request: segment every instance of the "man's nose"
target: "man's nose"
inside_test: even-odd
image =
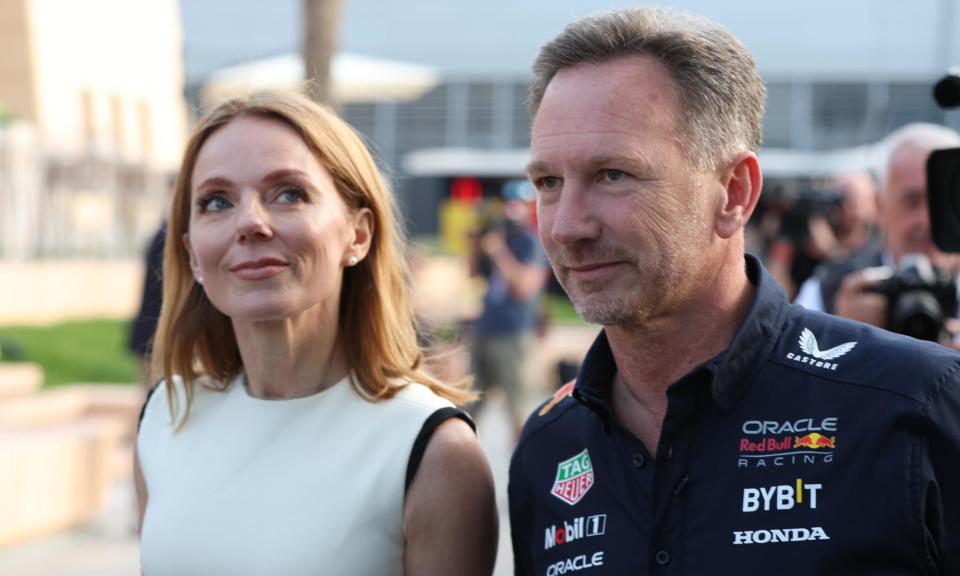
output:
[[[584,186],[566,184],[556,201],[550,232],[552,240],[560,245],[569,245],[584,241],[594,240],[598,238],[600,233],[600,225],[596,217],[596,202],[591,202],[588,188]]]
[[[236,229],[238,243],[269,239],[273,237],[273,231],[268,212],[259,199],[255,197],[241,202],[237,209],[237,218]]]

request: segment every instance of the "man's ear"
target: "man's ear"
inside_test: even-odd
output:
[[[722,204],[719,208],[716,223],[716,230],[718,235],[723,238],[729,238],[745,226],[758,202],[762,186],[762,175],[758,159],[755,153],[748,151],[744,151],[737,154],[720,176],[725,192]]]

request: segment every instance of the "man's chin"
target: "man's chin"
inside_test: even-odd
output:
[[[634,320],[634,310],[624,302],[604,300],[597,298],[581,297],[572,300],[577,313],[586,322],[604,326],[610,326],[632,324]]]

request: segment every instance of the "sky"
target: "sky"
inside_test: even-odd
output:
[[[762,74],[769,78],[831,76],[936,78],[949,64],[960,63],[960,42],[955,41],[953,31],[960,30],[956,0],[807,0],[802,3],[762,0],[675,0],[668,5],[712,18],[732,30],[754,54]],[[600,10],[627,6],[631,3],[596,0],[343,0],[340,49],[364,55],[429,64],[448,75],[493,74],[517,76],[526,74],[539,46],[556,34],[571,20]],[[298,50],[301,44],[301,0],[182,0],[187,81],[194,82],[216,68],[260,57]]]

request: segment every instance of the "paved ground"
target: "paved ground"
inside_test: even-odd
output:
[[[134,498],[132,483],[125,481],[116,484],[111,492],[107,507],[97,520],[86,526],[14,548],[0,550],[0,574],[7,576],[126,576],[139,574],[139,560],[137,542],[133,532]]]
[[[96,521],[87,526],[11,549],[0,549],[0,576],[128,576],[140,573],[137,543],[132,531],[133,521],[133,490],[130,482],[120,482],[113,488],[108,506]],[[506,493],[509,459],[514,443],[514,431],[505,410],[501,396],[494,394],[485,411],[478,418],[480,441],[490,460],[497,489],[497,499],[501,515],[500,542],[495,576],[506,576],[512,573],[512,563]],[[539,348],[563,356],[568,356],[586,348],[596,331],[593,328],[556,330]],[[528,401],[531,407],[550,392],[546,389],[530,391]]]

